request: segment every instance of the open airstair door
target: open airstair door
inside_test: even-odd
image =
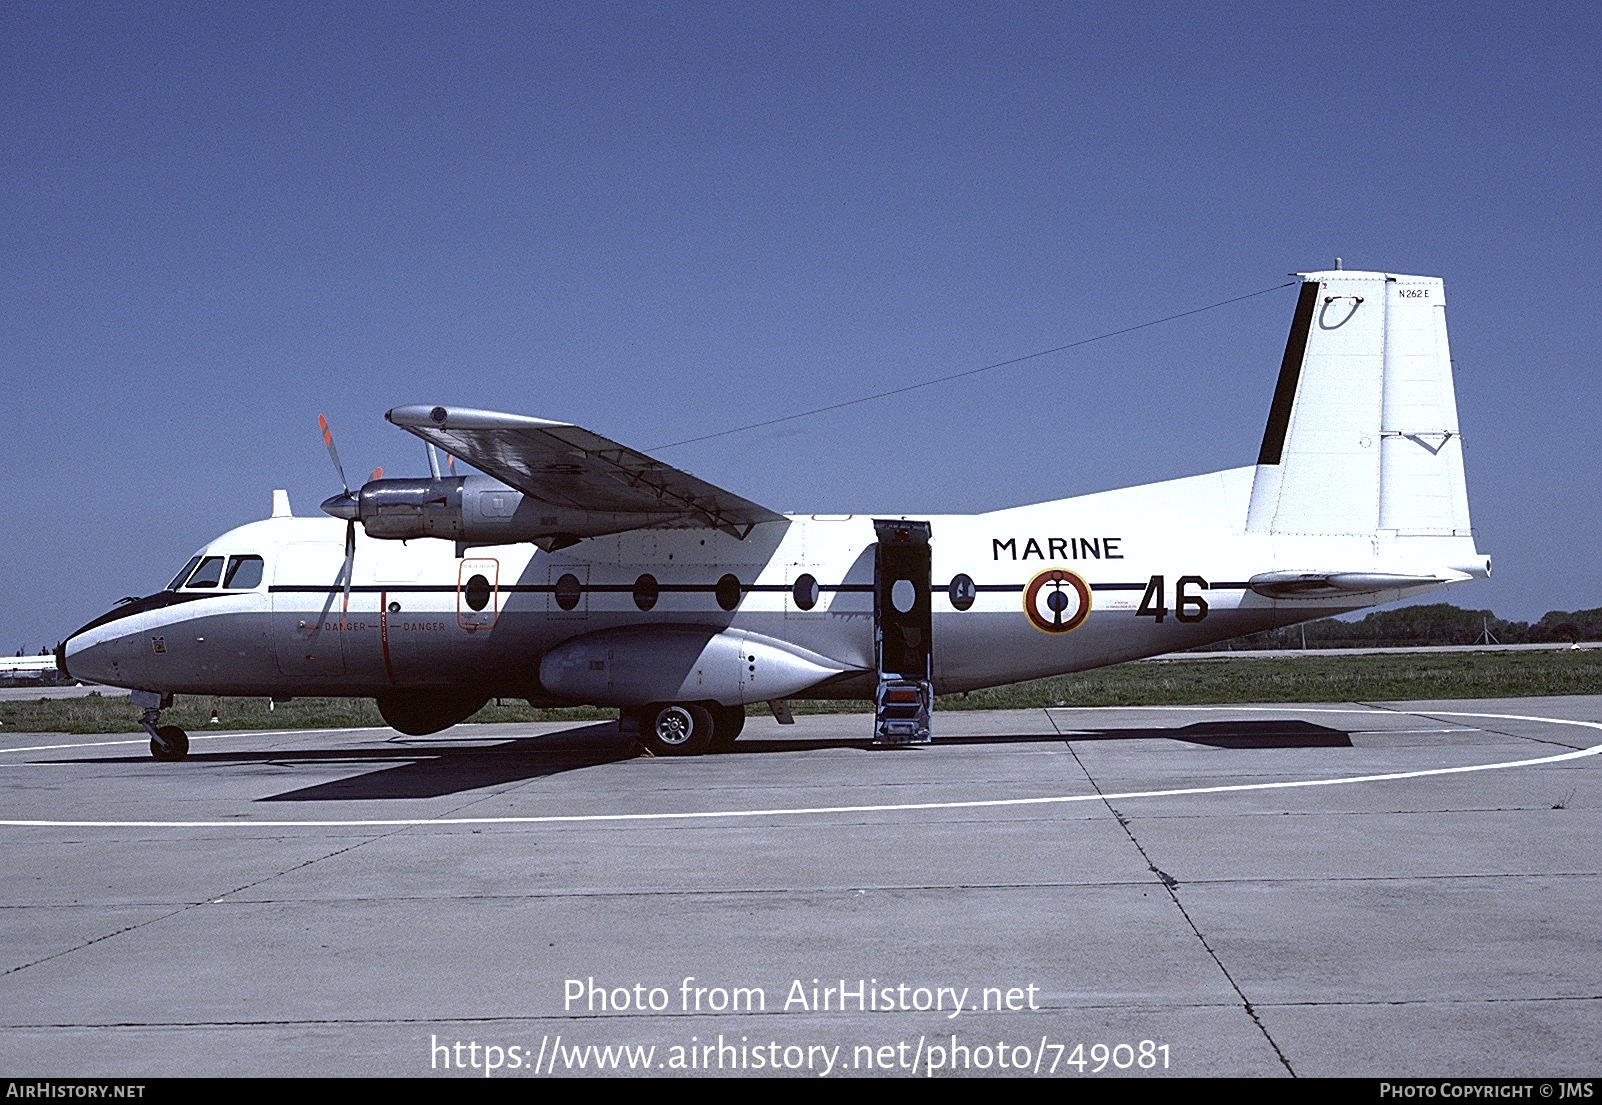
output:
[[[878,668],[874,743],[878,744],[927,743],[931,738],[932,687],[930,522],[876,519],[875,588],[875,634]]]

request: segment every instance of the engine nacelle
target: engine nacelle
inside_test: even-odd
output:
[[[727,706],[783,699],[799,693],[832,676],[849,670],[845,665],[796,646],[744,630],[685,625],[619,627],[583,635],[552,649],[541,660],[539,674],[542,688],[561,697],[593,705],[626,707],[668,702],[715,702]]]
[[[567,510],[536,499],[483,474],[461,477],[422,479],[377,479],[364,485],[354,499],[354,514],[369,537],[392,540],[433,537],[469,545],[491,545],[533,541],[549,549],[571,544],[584,538],[636,528],[675,517],[672,513],[650,514]],[[324,510],[339,517],[351,517],[351,499],[336,497],[324,504]]]
[[[357,517],[369,537],[402,540],[425,537],[433,537],[455,541],[464,540],[463,488],[471,477],[433,479],[380,479],[369,482],[362,487],[357,497]],[[521,497],[517,492],[507,489],[509,494]]]

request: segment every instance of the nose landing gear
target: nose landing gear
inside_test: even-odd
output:
[[[161,710],[172,705],[171,695],[163,695],[155,692],[133,691],[132,696],[133,705],[142,707],[141,724],[150,736],[150,753],[155,760],[165,762],[176,762],[186,758],[189,747],[189,738],[183,729],[175,725],[158,725]]]

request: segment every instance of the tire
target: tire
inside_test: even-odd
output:
[[[730,749],[743,730],[746,720],[746,711],[743,705],[725,706],[712,705],[708,707],[713,720],[713,732],[710,744],[710,751],[721,752]]]
[[[713,716],[704,706],[680,703],[651,705],[641,712],[639,740],[649,751],[658,756],[691,756],[700,754],[710,747],[714,734]]]
[[[166,746],[154,739],[150,741],[150,753],[155,760],[163,762],[177,762],[186,758],[189,747],[189,740],[185,730],[175,725],[160,726],[156,731]]]

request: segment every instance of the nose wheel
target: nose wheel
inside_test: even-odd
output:
[[[158,726],[160,707],[147,707],[141,718],[141,724],[150,735],[150,753],[155,760],[163,762],[176,762],[186,758],[189,748],[189,738],[183,729],[175,725]]]

